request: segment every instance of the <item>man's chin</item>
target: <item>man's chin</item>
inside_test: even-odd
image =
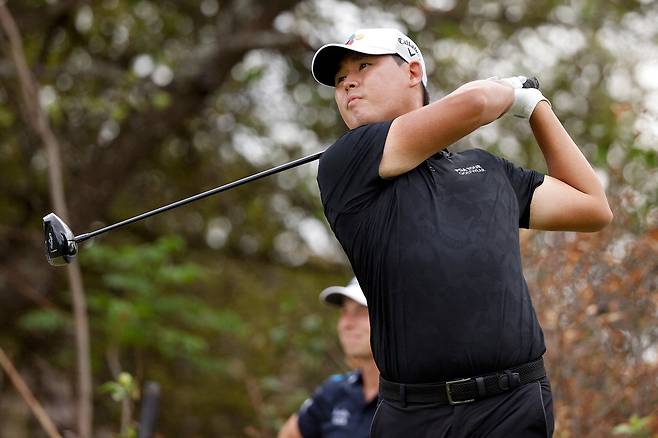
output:
[[[345,122],[348,127],[350,130],[355,129],[368,123],[357,119],[352,119]]]
[[[366,360],[372,358],[370,351],[350,351],[352,352],[345,353],[345,356],[350,359],[359,360]]]
[[[352,112],[350,116],[347,120],[344,117],[343,119],[349,129],[353,129],[369,124],[374,123],[376,118],[371,115],[365,113],[365,112],[361,112],[356,114]]]

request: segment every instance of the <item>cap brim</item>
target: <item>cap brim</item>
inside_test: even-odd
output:
[[[341,307],[343,303],[344,298],[349,298],[362,305],[367,307],[367,302],[364,297],[362,293],[357,293],[353,292],[350,288],[346,287],[338,286],[331,286],[321,292],[319,298],[326,303]]]
[[[343,44],[327,44],[319,49],[314,56],[312,63],[312,73],[314,77],[318,82],[328,86],[335,87],[335,76],[338,70],[340,62],[347,52],[352,52],[370,55],[376,55],[395,54],[391,50],[374,48],[372,47],[362,50],[355,50],[354,47]]]
[[[325,302],[339,307],[342,306],[342,302],[345,296],[344,294],[334,290],[325,290],[320,294],[320,299]],[[333,288],[328,288],[331,289]]]

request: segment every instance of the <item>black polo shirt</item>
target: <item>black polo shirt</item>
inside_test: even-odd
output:
[[[318,181],[325,214],[333,231],[344,249],[368,301],[373,353],[382,376],[388,380],[404,383],[435,382],[487,373],[530,361],[542,355],[545,350],[543,335],[534,311],[522,271],[519,242],[519,227],[528,227],[530,202],[535,188],[543,182],[543,175],[533,170],[525,170],[483,150],[476,149],[453,154],[446,152],[437,154],[407,173],[391,179],[381,179],[378,170],[391,121],[355,128],[345,134],[323,154],[319,164]]]
[[[342,374],[333,375],[317,388],[312,396],[304,402],[298,413],[298,424],[303,438],[367,438],[377,405],[377,397],[369,401],[364,400],[362,375],[358,370]]]

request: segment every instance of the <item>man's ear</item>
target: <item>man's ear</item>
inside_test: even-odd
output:
[[[409,64],[409,70],[410,74],[409,78],[410,80],[410,84],[412,87],[420,83],[421,83],[423,74],[422,69],[420,62],[416,61],[411,61]]]

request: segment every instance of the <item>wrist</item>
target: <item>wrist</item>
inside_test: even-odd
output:
[[[543,100],[538,102],[528,120],[532,123],[536,122],[540,118],[552,112],[552,108],[550,102],[547,100]]]
[[[524,88],[520,89],[514,89],[514,102],[508,112],[509,112],[516,117],[529,119],[540,102],[546,102],[550,108],[550,103],[546,97],[537,89],[533,88]]]

